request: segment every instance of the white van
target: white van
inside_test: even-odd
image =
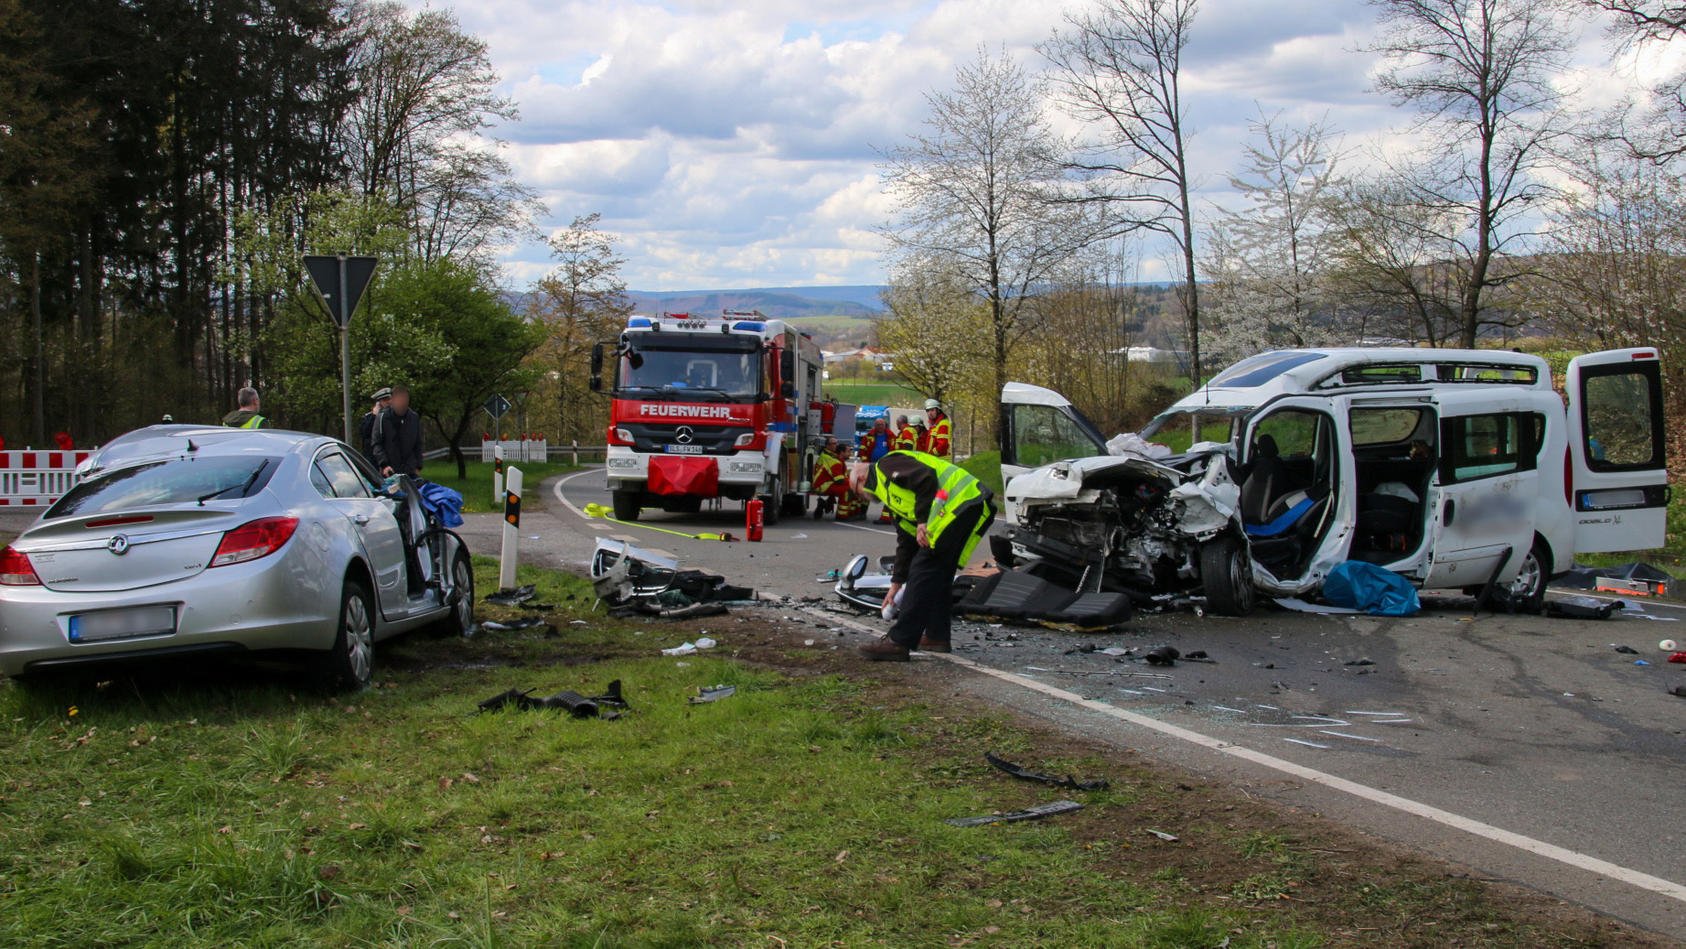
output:
[[[1172,599],[1202,594],[1215,612],[1249,612],[1258,592],[1288,597],[1315,591],[1335,565],[1352,558],[1385,566],[1423,588],[1477,588],[1494,581],[1521,599],[1541,595],[1550,576],[1568,569],[1577,553],[1662,547],[1668,496],[1660,360],[1652,347],[1580,355],[1567,367],[1567,408],[1540,357],[1504,351],[1395,348],[1332,348],[1266,352],[1238,362],[1158,416],[1137,435],[1106,441],[1063,397],[1047,389],[1015,383],[1003,388],[1002,459],[1007,530],[997,552],[1041,563],[1083,590],[1124,590],[1141,599]]]

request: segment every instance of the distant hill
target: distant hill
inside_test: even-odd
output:
[[[713,316],[724,310],[758,311],[770,318],[781,319],[822,316],[874,317],[882,311],[880,295],[885,288],[875,285],[846,286],[751,288],[722,290],[632,291],[628,293],[638,312],[652,314],[668,312]]]

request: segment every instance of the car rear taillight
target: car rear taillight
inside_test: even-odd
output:
[[[290,517],[269,517],[250,522],[226,533],[210,563],[211,568],[246,562],[267,556],[283,547],[298,527],[298,519]]]
[[[26,554],[9,546],[0,549],[0,585],[13,586],[32,586],[42,584]]]

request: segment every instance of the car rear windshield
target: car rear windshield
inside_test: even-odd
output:
[[[47,511],[45,519],[106,513],[207,500],[236,500],[251,496],[264,488],[278,466],[278,459],[261,456],[240,455],[217,457],[189,457],[137,465],[112,471],[76,485]]]

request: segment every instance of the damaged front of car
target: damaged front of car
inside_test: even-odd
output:
[[[1238,511],[1239,493],[1229,446],[1205,442],[1182,454],[1153,458],[1136,451],[1060,461],[1013,477],[1005,487],[1011,519],[1004,536],[1016,561],[1037,561],[1044,576],[1060,579],[1076,590],[1124,592],[1139,602],[1164,606],[1204,602],[1217,611],[1245,613],[1253,604],[1251,568]]]

